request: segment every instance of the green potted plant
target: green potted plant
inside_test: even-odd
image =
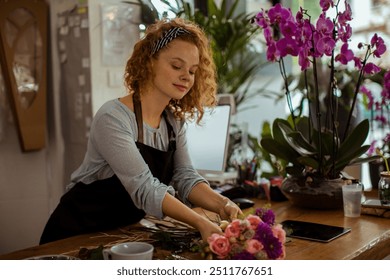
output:
[[[356,163],[372,160],[367,157],[361,157],[366,153],[370,146],[365,144],[370,125],[369,120],[365,119],[354,125],[352,119],[361,85],[366,76],[379,72],[381,69],[368,59],[378,58],[387,50],[382,38],[375,34],[369,44],[359,43],[359,49],[365,51],[359,58],[350,48],[349,43],[352,33],[349,23],[352,18],[352,12],[348,1],[319,1],[322,12],[317,20],[313,21],[308,11],[301,7],[294,17],[291,10],[278,4],[267,11],[260,11],[255,18],[256,22],[262,29],[267,43],[267,60],[279,63],[281,74],[284,82],[285,94],[290,111],[290,116],[286,119],[278,118],[273,121],[271,134],[262,138],[260,142],[263,149],[277,158],[286,162],[285,171],[287,177],[283,183],[282,189],[285,195],[294,203],[300,206],[312,208],[338,208],[342,206],[341,185],[347,183],[342,172],[346,166]],[[308,102],[308,115],[298,115],[293,107],[290,89],[290,81],[284,66],[284,59],[289,56],[297,57],[304,79],[305,89],[304,94]],[[337,112],[337,96],[343,93],[338,88],[339,81],[338,75],[348,71],[348,67],[356,67],[358,75],[350,102],[345,119],[339,119]],[[327,75],[321,75],[318,66],[321,60],[328,69]],[[325,81],[327,85],[325,93],[326,99],[321,98],[320,83]],[[329,10],[334,10],[336,16],[332,19],[328,15]],[[344,10],[339,9],[340,2],[346,6]],[[339,123],[346,121],[341,132]],[[321,108],[324,104],[327,109],[326,114]]]
[[[374,161],[369,162],[369,169],[372,188],[377,188],[381,172],[385,170],[386,167],[384,158],[385,159],[389,158],[390,154],[390,110],[389,106],[390,98],[390,72],[385,73],[384,69],[376,75],[375,74],[368,84],[361,87],[362,97],[361,99],[366,116],[370,121],[370,133],[368,138],[371,146],[367,152],[368,155],[379,154],[375,151],[379,150],[381,153],[381,157]]]

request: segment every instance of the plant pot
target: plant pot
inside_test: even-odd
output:
[[[320,178],[313,179],[310,177],[305,177],[289,177],[284,180],[281,187],[283,193],[293,205],[304,208],[319,209],[340,209],[343,207],[342,186],[351,181],[343,179],[342,178],[329,180]]]

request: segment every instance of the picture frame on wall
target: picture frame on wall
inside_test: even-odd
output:
[[[140,32],[139,25],[141,21],[141,8],[139,5],[128,3],[106,4],[101,4],[101,18],[102,40],[102,62],[104,66],[120,66],[124,65],[131,54],[134,46],[140,37]]]

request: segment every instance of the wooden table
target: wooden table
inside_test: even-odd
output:
[[[318,210],[298,208],[293,206],[288,202],[272,202],[271,207],[276,215],[277,222],[289,219],[313,222],[351,228],[351,232],[328,243],[323,243],[292,238],[290,238],[286,244],[286,259],[295,260],[331,260],[354,259],[383,259],[390,254],[390,219],[367,215],[362,215],[358,218],[348,218],[344,217],[342,209],[336,210]],[[39,246],[28,248],[0,256],[0,259],[14,260],[27,258],[40,255],[53,254],[63,254],[75,256],[79,253],[80,248],[95,248],[101,245],[106,246],[115,242],[119,242],[124,239],[123,232],[118,229],[111,231],[77,236]],[[186,252],[187,253],[173,255],[169,252],[157,248],[154,257],[156,259],[174,258],[175,259],[196,259],[200,257],[199,254]],[[256,206],[262,207],[268,202],[255,199]]]

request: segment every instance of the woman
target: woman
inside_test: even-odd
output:
[[[217,213],[224,219],[234,219],[241,211],[233,202],[212,190],[205,179],[200,176],[193,168],[187,151],[184,125],[186,118],[197,118],[197,123],[201,120],[203,113],[203,106],[213,106],[216,102],[216,94],[215,67],[206,36],[198,26],[182,19],[162,20],[148,28],[145,37],[137,43],[125,69],[125,84],[129,94],[124,97],[109,101],[103,105],[95,115],[92,125],[86,154],[83,163],[72,175],[72,179],[67,192],[61,199],[60,203],[49,219],[41,238],[40,244],[79,234],[113,228],[138,222],[147,214],[160,218],[167,216],[186,223],[199,230],[204,240],[213,233],[221,231],[219,227],[190,208],[195,205]]]

